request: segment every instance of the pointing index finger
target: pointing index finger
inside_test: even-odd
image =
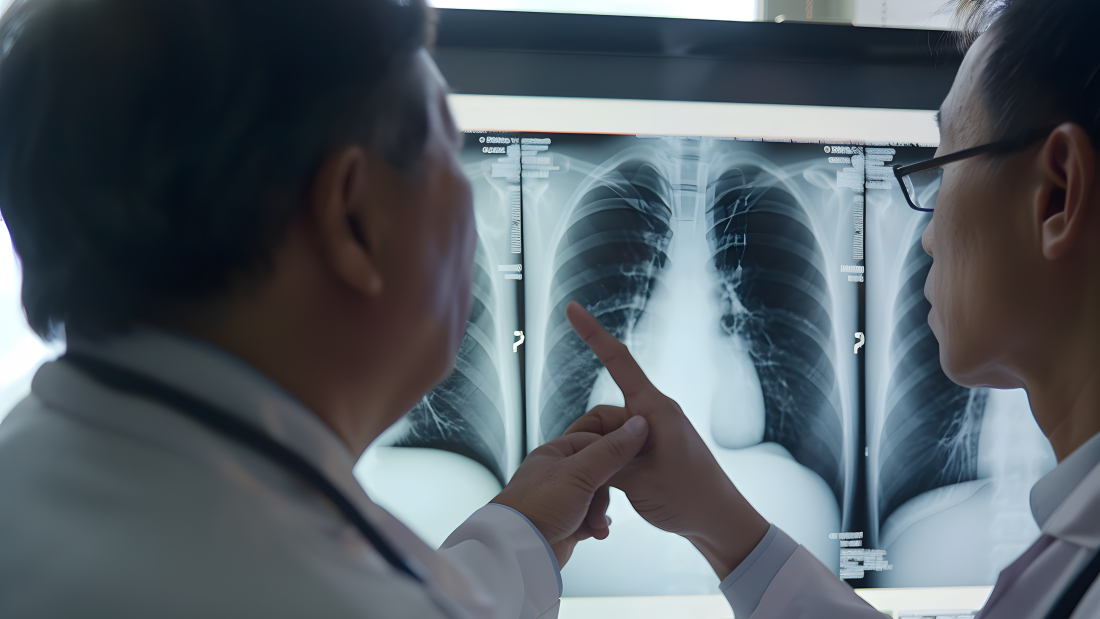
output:
[[[649,380],[625,345],[608,332],[595,317],[576,302],[570,302],[566,308],[566,315],[575,331],[592,350],[604,365],[623,393],[627,401],[641,393],[654,388]]]

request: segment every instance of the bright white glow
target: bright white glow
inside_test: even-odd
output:
[[[485,467],[469,458],[441,450],[421,448],[374,446],[369,449],[355,466],[354,474],[372,500],[394,515],[432,547],[438,547],[468,517],[491,501],[502,490],[499,482]]]
[[[933,111],[784,105],[692,102],[477,95],[450,95],[449,102],[458,125],[464,130],[477,130],[650,135],[708,136],[862,143],[911,143],[932,146],[938,145],[939,135]]]
[[[428,0],[431,5],[440,8],[613,15],[682,18],[733,21],[753,21],[763,18],[758,0]],[[951,30],[954,25],[953,0],[853,0],[853,24],[860,26]]]
[[[680,18],[737,21],[752,21],[757,19],[757,0],[430,0],[430,4],[438,8],[569,13]]]
[[[43,343],[27,325],[20,300],[21,284],[21,268],[16,258],[6,226],[0,220],[0,421],[6,416],[10,409],[29,393],[32,375],[42,363],[59,355],[65,349],[62,343]]]
[[[941,29],[946,30],[952,29],[954,22],[954,7],[957,3],[953,0],[854,0],[853,23],[858,26],[871,26],[901,28]]]
[[[733,619],[733,613],[724,597],[719,594],[703,595],[642,596],[587,598],[562,598],[559,619],[603,619],[609,617],[630,617],[634,619],[665,619],[669,617],[690,617],[694,619]],[[895,617],[902,613],[940,610],[973,611],[982,608],[993,587],[977,587],[908,588],[904,589],[857,589],[856,593],[878,610],[888,613],[893,612]]]

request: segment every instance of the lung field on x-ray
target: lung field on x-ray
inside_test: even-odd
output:
[[[924,284],[933,261],[921,245],[921,236],[926,220],[914,230],[907,244],[894,303],[894,323],[889,348],[892,369],[887,387],[879,460],[878,521],[880,526],[896,509],[907,501],[929,490],[975,479],[977,474],[978,441],[988,392],[983,389],[968,389],[952,383],[942,371],[939,360],[939,346],[926,320],[931,307],[924,294]]]
[[[493,270],[483,245],[479,243],[476,251],[473,284],[473,304],[452,374],[425,396],[405,417],[405,431],[394,442],[395,446],[436,448],[466,456],[484,465],[503,484],[508,478],[505,438],[505,405],[500,373],[491,356],[498,348],[496,319],[490,308],[494,307],[495,295],[490,274]]]
[[[833,322],[829,305],[831,294],[825,274],[829,269],[804,207],[775,177],[755,165],[743,164],[725,171],[712,183],[714,200],[708,212],[708,238],[718,276],[722,330],[728,335],[747,339],[751,358],[759,376],[765,405],[765,440],[783,445],[796,460],[818,473],[833,490],[839,504],[844,505],[844,441],[841,404],[834,363]]]
[[[671,237],[670,227],[672,187],[652,163],[632,158],[603,172],[582,195],[554,252],[545,337],[546,362],[543,367],[539,425],[543,437],[556,437],[585,412],[601,363],[572,329],[565,317],[565,306],[573,300],[583,304],[616,338],[625,339],[644,311],[660,272],[667,264],[666,250]]]

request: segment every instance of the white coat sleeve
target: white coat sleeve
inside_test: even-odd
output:
[[[558,562],[549,544],[538,529],[521,513],[509,507],[490,503],[476,512],[450,535],[439,550],[450,562],[462,568],[493,598],[495,607],[502,612],[498,615],[522,619],[556,619],[560,603],[562,584]]]
[[[733,609],[737,619],[865,619],[882,619],[883,615],[868,604],[809,552],[773,525],[758,546],[721,584],[720,588]]]

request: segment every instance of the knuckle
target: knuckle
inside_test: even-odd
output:
[[[587,467],[583,467],[573,472],[572,480],[573,484],[580,490],[586,494],[592,493],[599,485],[595,476]]]
[[[628,459],[632,456],[627,450],[625,446],[621,441],[616,440],[614,441],[607,441],[606,451],[610,455],[614,462],[622,462]]]

